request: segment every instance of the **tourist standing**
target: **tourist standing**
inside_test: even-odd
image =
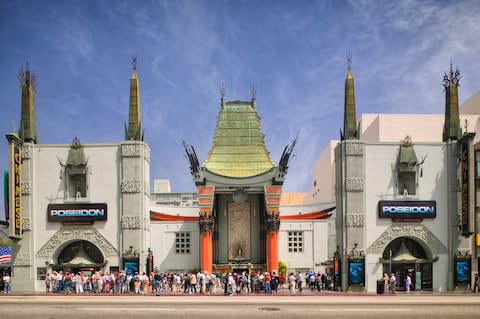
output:
[[[288,278],[289,286],[289,290],[291,295],[295,294],[295,282],[296,280],[294,275],[293,272],[291,272]]]
[[[407,274],[405,278],[405,289],[407,293],[411,293],[410,292],[412,281],[410,275],[411,274]]]
[[[479,293],[480,291],[480,279],[478,274],[475,274],[474,282],[473,287],[473,292],[475,293]]]
[[[389,288],[389,283],[390,279],[387,273],[385,272],[382,279],[383,280],[384,290],[383,290],[385,293],[388,292]]]
[[[391,273],[389,282],[390,286],[390,289],[391,293],[395,293],[397,281],[396,280],[395,274],[393,273]]]
[[[50,292],[51,282],[51,278],[49,273],[47,273],[45,279],[45,288],[47,293]]]
[[[11,287],[11,278],[10,274],[6,272],[3,277],[4,289],[3,293],[6,294],[10,293]]]
[[[304,292],[303,291],[303,284],[304,278],[303,274],[299,271],[297,277],[297,286],[300,293]]]

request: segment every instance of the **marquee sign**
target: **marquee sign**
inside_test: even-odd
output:
[[[468,237],[473,233],[475,221],[474,222],[475,210],[475,191],[474,186],[475,182],[474,175],[475,170],[473,168],[474,159],[473,144],[474,133],[465,133],[459,140],[459,156],[460,164],[459,171],[460,169],[461,193],[461,232],[464,237]]]
[[[436,201],[379,201],[378,208],[379,218],[406,219],[412,219],[435,218],[436,216]]]
[[[105,221],[107,220],[107,204],[103,203],[90,203],[88,204],[49,204],[47,207],[47,213],[48,221],[55,222],[82,222]]]
[[[22,142],[16,134],[8,134],[7,138],[9,142],[9,163],[8,186],[8,200],[7,197],[9,208],[6,217],[9,223],[9,238],[21,239],[23,234],[21,224],[22,217],[21,198],[21,168],[22,166],[21,149]]]

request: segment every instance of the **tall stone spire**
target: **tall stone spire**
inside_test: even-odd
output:
[[[125,126],[125,139],[130,140],[143,141],[144,139],[143,133],[141,127],[140,101],[139,90],[139,83],[136,70],[137,59],[138,58],[134,57],[132,63],[132,74],[130,80],[130,92],[129,113],[128,126],[129,127]]]
[[[347,55],[347,67],[348,71],[345,82],[344,110],[344,126],[343,135],[342,139],[358,139],[358,134],[356,122],[355,101],[354,87],[354,83],[353,76],[351,70],[351,55]]]
[[[26,66],[26,70],[20,69],[19,77],[22,94],[21,101],[21,117],[20,122],[19,137],[25,142],[31,142],[36,144],[38,141],[38,135],[36,127],[35,112],[35,94],[36,76],[32,73],[30,71],[28,64]]]
[[[461,133],[459,112],[458,97],[458,91],[459,81],[461,77],[460,72],[458,66],[454,72],[452,63],[451,62],[449,74],[445,73],[443,80],[443,85],[445,89],[445,119],[443,133],[443,141],[445,142],[449,140],[456,140],[460,137]]]

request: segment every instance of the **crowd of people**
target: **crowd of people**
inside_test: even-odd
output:
[[[292,271],[286,276],[275,271],[254,273],[250,274],[246,272],[238,273],[215,274],[206,272],[187,272],[183,273],[157,272],[152,272],[148,275],[143,272],[138,272],[131,274],[125,272],[113,273],[97,271],[89,273],[80,272],[74,273],[66,271],[55,271],[46,275],[45,282],[45,292],[66,293],[108,293],[125,294],[129,293],[142,294],[157,294],[169,292],[192,294],[215,294],[222,293],[229,295],[247,293],[258,293],[275,294],[288,289],[290,294],[300,293],[306,288],[319,291],[327,289],[333,290],[332,277],[328,274],[310,272],[304,273],[299,272],[295,275]]]

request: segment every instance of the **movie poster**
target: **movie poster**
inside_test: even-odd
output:
[[[135,260],[136,261],[124,261],[123,266],[124,269],[126,274],[129,274],[133,276],[135,273],[139,271],[139,262]]]
[[[349,280],[350,284],[364,284],[364,271],[365,273],[364,264],[364,260],[360,260],[356,261],[357,260],[353,260],[349,261]]]
[[[469,284],[470,282],[471,271],[470,266],[470,259],[460,259],[455,261],[455,275],[456,283],[459,284]]]

